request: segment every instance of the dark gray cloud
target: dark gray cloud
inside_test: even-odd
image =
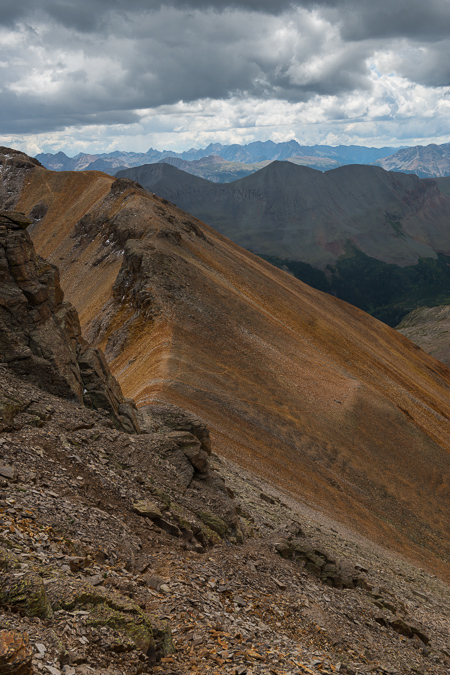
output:
[[[27,98],[26,106],[21,98],[10,94],[2,95],[2,106],[0,122],[2,135],[35,134],[58,131],[72,127],[76,128],[94,125],[130,125],[139,121],[140,116],[133,111],[125,109],[121,110],[107,109],[98,106],[98,110],[82,101],[69,100],[56,106],[51,102],[46,102],[44,98],[40,99]]]
[[[16,127],[21,121],[7,114],[9,98],[19,110],[22,105],[47,127],[46,115],[37,112],[43,108],[60,124],[72,110],[78,110],[79,119],[91,124],[93,117],[102,124],[115,113],[176,103],[181,100],[188,102],[204,99],[220,99],[236,96],[267,98],[282,98],[293,101],[305,101],[315,95],[334,95],[357,88],[368,88],[366,58],[369,52],[364,44],[341,44],[336,35],[329,35],[329,26],[305,13],[294,13],[286,23],[284,18],[253,14],[249,31],[249,14],[229,11],[218,18],[214,11],[184,13],[167,7],[159,12],[127,15],[126,22],[121,15],[110,15],[108,29],[88,34],[45,23],[23,29],[16,47],[6,46],[10,58],[15,48],[20,55],[4,73],[4,86],[8,95],[2,105],[2,115],[9,126]],[[23,55],[24,45],[28,45],[29,57]]]
[[[371,38],[405,38],[429,41],[447,37],[450,33],[450,3],[446,0],[429,0],[425,3],[418,0],[400,0],[357,3],[353,0],[341,3],[335,3],[332,14],[324,14],[334,18],[339,23],[343,40],[363,40]]]
[[[282,0],[200,0],[20,0],[20,2],[3,1],[0,17],[0,23],[11,26],[14,22],[27,20],[37,15],[46,16],[66,27],[89,32],[96,31],[105,25],[107,17],[113,13],[118,12],[126,15],[156,11],[162,8],[172,7],[179,10],[213,10],[220,12],[230,9],[277,15],[296,8],[313,9],[322,11],[341,27],[343,39],[356,40],[394,36],[417,37],[432,39],[448,36],[450,25],[450,3],[446,0],[376,0]]]
[[[423,106],[417,115],[425,114],[422,99],[434,100],[433,96],[416,91],[418,86],[431,90],[450,86],[450,66],[447,37],[450,33],[450,1],[430,0],[426,5],[418,0],[228,0],[25,0],[11,2],[3,1],[0,16],[0,120],[2,133],[44,133],[69,128],[137,124],[145,109],[206,101],[233,100],[286,101],[295,106],[313,103],[319,111],[335,111],[336,121],[361,119],[365,115],[384,120],[415,117],[414,106]],[[242,119],[251,124],[247,111]],[[308,113],[312,124],[315,114]]]
[[[0,14],[0,24],[11,26],[16,22],[28,20],[39,15],[45,16],[69,28],[84,31],[94,31],[104,24],[105,17],[116,12],[128,15],[145,12],[153,12],[165,7],[171,7],[181,10],[214,10],[222,12],[229,8],[277,15],[294,6],[310,6],[314,4],[308,0],[304,2],[293,2],[289,0],[241,0],[106,0],[24,0],[16,2],[5,0],[2,4],[2,10]]]

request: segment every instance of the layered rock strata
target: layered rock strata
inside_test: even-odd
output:
[[[110,370],[101,351],[92,347],[82,338],[79,320],[75,308],[64,300],[57,268],[36,255],[32,241],[25,229],[32,222],[21,213],[10,211],[0,213],[0,357],[16,373],[51,393],[68,398],[77,399],[89,407],[107,411],[117,426],[131,432],[138,431],[134,403],[124,398],[120,387]]]

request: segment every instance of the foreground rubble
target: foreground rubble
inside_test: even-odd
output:
[[[172,408],[158,407],[149,433],[134,436],[115,429],[107,416],[43,392],[12,374],[5,364],[0,367],[0,401],[12,396],[26,404],[9,418],[9,429],[0,437],[0,629],[27,635],[32,649],[34,672],[66,675],[160,673],[296,674],[301,673],[447,673],[450,666],[450,592],[441,581],[340,530],[339,526],[295,503],[212,453],[202,471],[195,468],[189,483],[181,456],[193,419]],[[151,509],[144,513],[135,505],[144,503]]]

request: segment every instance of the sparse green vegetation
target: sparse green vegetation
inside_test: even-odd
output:
[[[219,517],[210,513],[206,512],[199,512],[197,515],[208,528],[218,534],[220,538],[222,538],[229,534],[229,528],[225,521]]]

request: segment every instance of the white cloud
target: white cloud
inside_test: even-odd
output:
[[[378,145],[449,140],[450,65],[446,56],[448,41],[442,39],[443,26],[448,26],[450,12],[444,0],[430,0],[426,14],[418,0],[410,0],[409,11],[402,16],[395,2],[344,0],[314,2],[280,3],[277,11],[267,12],[274,3],[246,0],[235,4],[190,0],[169,3],[115,0],[73,1],[28,0],[5,8],[4,20],[10,27],[0,29],[1,142],[27,150],[104,151],[116,149],[145,150],[150,146],[179,150],[212,142],[243,143],[259,139],[287,140],[295,136],[300,143],[353,143]]]

